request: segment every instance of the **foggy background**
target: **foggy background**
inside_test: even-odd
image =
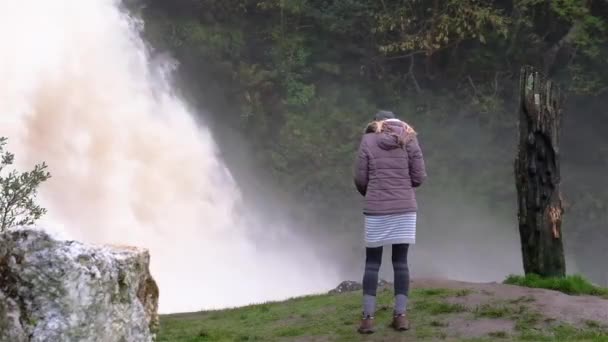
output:
[[[513,114],[502,134],[503,139],[489,139],[485,136],[484,127],[475,120],[460,122],[450,122],[450,127],[462,136],[458,141],[446,141],[432,124],[417,129],[421,145],[427,159],[428,181],[417,193],[420,206],[416,246],[411,247],[411,272],[413,277],[437,277],[468,281],[502,281],[508,274],[523,274],[517,218],[517,205],[513,166],[517,145],[516,109],[514,104],[509,109]],[[228,114],[224,111],[218,120],[208,113],[213,123],[213,132],[220,144],[220,150],[244,192],[250,207],[259,212],[276,213],[290,218],[291,228],[314,241],[321,254],[331,256],[326,262],[328,267],[338,267],[342,278],[360,281],[364,259],[363,232],[360,199],[353,186],[352,191],[338,193],[345,201],[344,207],[335,210],[350,216],[322,218],[306,209],[307,203],[273,183],[269,173],[252,160],[253,151],[245,138],[220,119]],[[561,147],[562,183],[566,212],[563,228],[568,274],[583,273],[598,284],[608,284],[607,271],[602,260],[608,257],[603,240],[606,233],[606,223],[599,216],[597,220],[584,220],[585,214],[594,208],[577,207],[576,200],[597,192],[605,193],[606,145],[608,136],[603,133],[607,127],[605,120],[598,120],[604,112],[595,104],[568,97],[563,112],[563,127]],[[485,168],[501,168],[500,178],[492,178],[492,182],[510,187],[509,191],[480,191],[478,196],[472,195],[474,184],[452,182],[433,184],[439,174],[453,168],[462,169],[471,180],[484,176]],[[391,280],[390,248],[385,249],[381,277]],[[575,240],[578,225],[593,227],[590,235],[582,238],[582,245]],[[434,162],[433,155],[439,150],[452,158]],[[350,174],[352,165],[346,162],[343,166],[345,174]],[[398,117],[408,121],[408,115],[397,112]],[[489,159],[479,159],[478,155],[494,155]],[[606,208],[603,204],[598,203],[598,209]],[[185,81],[181,87],[188,87]]]
[[[515,124],[517,114],[515,99],[509,109],[513,114],[502,134],[502,139],[487,139],[483,126],[476,121],[450,122],[451,129],[459,132],[461,139],[447,142],[432,124],[418,128],[420,142],[427,161],[428,181],[417,193],[420,206],[417,243],[411,250],[411,272],[414,277],[444,277],[452,279],[474,281],[502,281],[507,274],[523,274],[517,218],[517,202],[513,169],[518,133]],[[586,219],[587,213],[606,209],[604,202],[597,202],[597,208],[586,208],[584,199],[595,194],[607,194],[605,174],[608,160],[606,156],[608,137],[605,133],[608,127],[601,101],[591,102],[571,97],[565,102],[561,143],[562,189],[566,213],[563,227],[568,274],[583,273],[599,284],[608,285],[608,271],[602,261],[608,256],[604,243],[607,223],[601,214],[591,215],[595,220]],[[349,214],[347,227],[341,231],[335,227],[345,222],[335,218],[323,219],[306,210],[306,203],[299,202],[297,194],[290,194],[275,185],[265,170],[254,164],[251,148],[240,134],[216,119],[214,131],[224,157],[251,204],[259,211],[273,212],[278,210],[283,214],[291,214],[294,229],[312,237],[320,249],[324,249],[336,259],[327,260],[328,266],[336,262],[345,279],[360,280],[364,261],[363,232],[360,199],[353,186],[352,191],[339,193],[345,200],[343,211]],[[471,194],[472,184],[450,182],[433,184],[441,172],[447,172],[451,169],[463,169],[473,184],[476,178],[483,177],[486,168],[501,168],[500,178],[492,178],[492,182],[510,187],[509,191],[482,191],[476,196]],[[390,280],[392,272],[390,261],[390,249],[385,249],[381,276]],[[452,158],[436,162],[432,159],[437,149]],[[343,164],[344,172],[350,173],[352,164]],[[582,225],[588,236],[578,237]],[[409,115],[397,112],[398,116],[407,121]],[[489,159],[479,159],[479,155],[494,155]]]
[[[353,44],[336,26],[358,22],[375,9],[356,6],[361,0],[342,8],[343,2],[307,2],[301,7],[285,8],[285,21],[293,20],[303,26],[317,18],[303,13],[311,8],[330,12],[340,8],[339,15],[328,14],[328,22],[322,15],[312,32],[300,33],[298,25],[282,39],[303,39],[302,49],[311,49],[310,60],[333,63],[345,70],[351,68],[357,72],[336,77],[323,75],[312,79],[319,101],[304,107],[281,105],[279,87],[261,91],[269,104],[258,112],[242,106],[243,98],[238,83],[239,69],[248,63],[268,64],[270,71],[274,66],[267,56],[280,43],[264,35],[265,29],[279,23],[278,7],[265,13],[246,1],[219,5],[212,0],[195,3],[186,1],[169,5],[150,0],[140,10],[148,20],[147,34],[157,51],[170,51],[179,60],[178,85],[185,98],[199,108],[201,120],[208,122],[224,158],[239,184],[250,207],[259,212],[278,214],[288,218],[292,230],[313,241],[328,267],[337,269],[342,279],[361,280],[364,255],[360,199],[351,182],[354,153],[320,159],[328,162],[314,169],[307,166],[307,159],[295,160],[291,169],[279,171],[261,155],[279,150],[275,145],[297,146],[299,142],[285,138],[277,131],[254,132],[256,120],[284,129],[290,120],[305,125],[326,121],[333,128],[324,141],[323,134],[311,144],[323,154],[332,149],[354,150],[361,135],[350,127],[364,127],[377,109],[391,110],[417,129],[427,164],[429,180],[418,192],[420,207],[417,243],[411,250],[412,275],[442,277],[473,281],[501,281],[510,273],[522,273],[513,167],[517,140],[518,67],[525,63],[538,64],[537,54],[567,35],[567,22],[560,31],[551,22],[556,16],[539,19],[550,8],[540,5],[529,27],[537,34],[547,27],[554,28],[543,39],[522,33],[517,41],[508,41],[507,47],[491,44],[484,50],[474,43],[465,44],[448,57],[463,68],[480,68],[479,74],[492,80],[486,85],[472,73],[460,79],[442,73],[441,65],[449,65],[447,55],[435,59],[436,66],[430,72],[419,58],[415,69],[424,94],[416,93],[405,75],[398,96],[364,88],[384,83],[368,80],[371,66],[362,51],[369,43],[356,37]],[[563,229],[568,273],[582,273],[598,284],[608,285],[608,271],[603,263],[608,254],[605,248],[608,219],[605,202],[608,198],[604,176],[608,160],[608,120],[604,87],[591,95],[565,90],[561,143],[562,189],[566,210]],[[557,56],[551,72],[566,90],[580,86],[581,78],[573,79],[566,50]],[[300,169],[317,174],[300,189],[292,184],[305,180],[287,177],[284,184],[281,172],[290,173]],[[410,68],[408,60],[397,60],[384,66],[387,74],[404,75]],[[494,6],[509,13],[523,10],[510,1],[500,1]],[[386,252],[381,277],[391,279],[390,250]],[[605,18],[606,6],[592,1],[590,13]],[[502,62],[497,71],[484,69],[493,57]],[[512,58],[513,44],[522,44],[523,56]],[[578,57],[591,72],[601,66]],[[601,56],[605,56],[608,44],[598,37]],[[262,244],[265,238],[259,235],[254,241]],[[345,137],[337,145],[334,135]],[[603,74],[597,73],[600,82],[606,80]]]

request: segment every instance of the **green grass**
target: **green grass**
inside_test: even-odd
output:
[[[540,342],[545,341],[565,341],[563,342],[575,341],[608,342],[608,335],[605,330],[587,328],[583,329],[564,324],[553,327],[548,333],[541,333],[532,330],[524,332],[520,339],[523,341],[536,341]]]
[[[376,334],[361,337],[356,331],[361,313],[361,296],[359,292],[301,297],[282,302],[268,303],[227,310],[187,313],[161,316],[161,327],[157,342],[239,341],[401,341],[440,340],[452,337],[453,333],[450,323],[454,318],[473,320],[481,318],[513,320],[516,325],[515,332],[495,331],[484,337],[458,341],[493,341],[497,340],[520,341],[608,341],[608,335],[600,323],[591,320],[581,328],[558,324],[548,325],[541,314],[533,310],[534,302],[525,297],[520,300],[483,304],[472,310],[462,305],[450,303],[447,298],[461,298],[471,293],[460,290],[436,289],[416,289],[411,292],[409,316],[413,329],[404,333],[395,332],[388,326],[392,317],[393,293],[386,288],[378,293],[378,310],[376,316]]]
[[[509,306],[500,304],[494,305],[488,304],[484,304],[477,307],[474,313],[477,317],[494,318],[503,318],[511,316],[513,312],[513,308]]]
[[[503,331],[497,331],[495,332],[491,332],[489,335],[490,337],[495,338],[503,339],[508,337],[508,333]]]
[[[580,275],[573,275],[562,278],[544,278],[534,274],[525,276],[511,275],[503,283],[534,288],[541,288],[559,291],[571,295],[590,295],[608,298],[608,289],[595,286]]]
[[[157,341],[164,342],[232,341],[275,341],[299,338],[320,338],[333,341],[349,341],[361,339],[356,330],[361,314],[361,305],[360,292],[334,295],[309,296],[293,299],[283,302],[254,305],[242,308],[216,311],[161,316],[161,328]],[[443,298],[456,295],[456,291],[440,289],[413,290],[411,294],[411,305],[417,313],[410,316],[411,324],[420,328],[407,333],[420,338],[442,337],[441,326],[430,324],[433,320],[449,314],[463,311],[464,307],[443,302]],[[392,291],[384,290],[378,293],[378,310],[376,316],[377,331],[374,338],[390,338],[399,335],[387,326],[392,318]]]
[[[530,331],[536,331],[537,327],[543,319],[542,315],[540,313],[528,310],[523,310],[515,319],[516,322],[515,329],[525,334]]]
[[[454,313],[458,313],[466,311],[466,308],[462,305],[458,304],[454,304],[436,301],[421,301],[414,306],[414,310],[422,311],[426,311],[432,315],[447,314]]]

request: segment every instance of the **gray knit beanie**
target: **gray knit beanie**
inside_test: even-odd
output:
[[[395,115],[394,113],[390,111],[380,110],[374,116],[374,120],[377,121],[385,120],[390,119],[395,119]]]

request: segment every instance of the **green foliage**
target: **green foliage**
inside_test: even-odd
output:
[[[0,232],[15,226],[26,225],[33,225],[47,210],[35,204],[35,199],[38,187],[43,182],[50,178],[50,173],[46,171],[47,167],[45,163],[35,165],[34,170],[27,172],[19,173],[15,170],[9,171],[6,169],[14,163],[14,155],[4,149],[8,139],[0,136]]]
[[[388,54],[396,52],[423,52],[427,55],[431,55],[439,50],[456,45],[468,39],[477,39],[482,43],[486,43],[486,37],[493,32],[499,33],[503,38],[507,36],[509,19],[502,15],[502,11],[492,7],[490,3],[473,0],[445,0],[441,1],[434,1],[431,8],[429,2],[417,1],[407,1],[405,5],[395,3],[393,8],[386,7],[376,15],[377,23],[372,31],[389,38],[380,47],[381,51]]]
[[[588,295],[608,297],[608,289],[595,286],[583,277],[579,275],[573,275],[562,278],[543,278],[537,275],[532,274],[524,276],[510,275],[503,283],[514,285],[536,288],[550,289],[572,295]]]
[[[477,207],[486,208],[495,216],[513,217],[514,192],[512,168],[516,138],[516,114],[518,74],[521,64],[532,64],[547,70],[567,90],[569,102],[590,103],[585,112],[596,112],[599,122],[606,117],[604,94],[608,91],[608,33],[608,2],[563,0],[549,2],[540,0],[488,1],[484,0],[384,1],[356,0],[196,0],[173,2],[153,0],[145,10],[147,38],[162,50],[169,49],[181,63],[182,76],[192,99],[215,121],[243,132],[260,168],[280,187],[302,202],[301,210],[313,213],[334,230],[352,233],[359,223],[358,198],[352,186],[352,162],[362,129],[377,109],[390,109],[418,129],[429,172],[429,181],[419,192],[425,206],[447,194],[458,194]],[[570,161],[584,147],[564,146],[564,198],[575,203],[563,222],[567,248],[580,258],[594,260],[602,253],[585,245],[591,235],[607,244],[605,230],[608,212],[595,204],[608,202],[608,193],[588,180],[586,163]],[[608,154],[601,143],[591,143],[594,153],[604,157],[593,162],[594,167],[608,166]],[[564,124],[565,136],[580,129]],[[564,117],[579,116],[565,108]],[[596,255],[588,257],[589,250],[595,250]],[[570,108],[583,111],[574,103]],[[593,277],[604,279],[598,271]]]
[[[558,69],[555,73],[566,83],[569,90],[577,94],[596,95],[608,89],[608,73],[601,66],[605,64],[608,51],[608,21],[607,16],[608,6],[595,1],[561,0],[547,2],[532,0],[521,0],[516,2],[516,6],[523,15],[519,19],[519,23],[525,23],[520,31],[530,43],[529,48],[535,49],[542,54],[548,67]],[[542,12],[546,14],[544,19],[540,17]],[[555,67],[555,63],[561,64],[559,69]]]

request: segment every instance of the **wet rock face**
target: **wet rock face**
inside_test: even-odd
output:
[[[0,341],[14,342],[29,341],[37,342],[48,341],[153,341],[158,327],[158,287],[149,272],[150,255],[147,250],[129,247],[92,246],[73,241],[59,241],[38,229],[20,228],[0,234]]]

